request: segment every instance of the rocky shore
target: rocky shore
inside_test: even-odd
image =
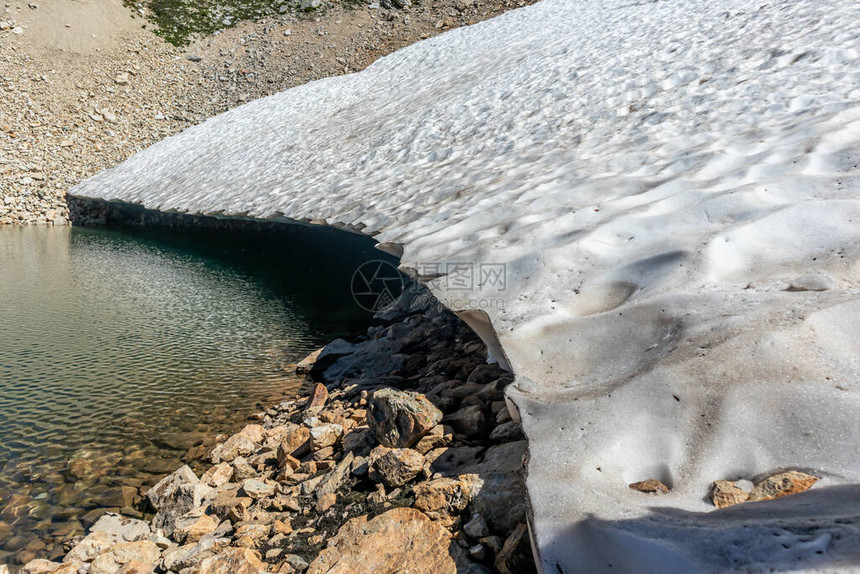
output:
[[[197,473],[185,465],[142,492],[138,518],[106,513],[85,534],[65,541],[66,554],[53,560],[34,559],[19,569],[22,574],[64,573],[117,574],[164,572],[211,574],[274,572],[427,572],[520,573],[534,571],[528,534],[523,470],[526,444],[519,424],[512,419],[502,393],[513,377],[487,362],[485,347],[472,331],[422,289],[408,289],[393,307],[377,315],[376,323],[356,341],[335,340],[294,367],[306,380],[304,397],[281,402],[251,416],[250,423],[233,436],[216,438],[190,450],[185,460],[205,461]]]

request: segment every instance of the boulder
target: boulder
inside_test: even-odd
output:
[[[372,463],[372,478],[377,479],[391,488],[402,486],[414,479],[422,470],[424,465],[424,456],[412,449],[405,448],[401,449],[388,449]]]
[[[397,508],[388,511],[370,520],[365,516],[352,519],[344,525],[310,565],[306,574],[325,574],[330,572],[380,574],[397,574],[405,572],[443,574],[454,574],[458,571],[456,562],[449,551],[451,544],[451,534],[442,526],[433,522],[420,511],[410,508]]]
[[[718,508],[723,508],[745,502],[749,499],[749,493],[737,486],[734,481],[726,480],[718,480],[713,483],[711,491],[711,502]]]
[[[19,570],[19,574],[47,574],[52,572],[59,568],[63,564],[44,559],[35,559],[28,562]]]
[[[131,542],[146,539],[151,535],[151,530],[147,522],[123,516],[113,513],[106,513],[96,521],[90,529],[90,533],[97,532],[103,532],[115,537],[117,542]]]
[[[168,502],[179,487],[188,484],[196,484],[200,482],[198,478],[188,465],[184,465],[169,475],[162,479],[147,491],[146,495],[153,507],[157,510],[161,510]]]
[[[187,466],[183,466],[172,474],[163,479],[147,492],[147,496],[153,505],[158,511],[153,520],[153,527],[162,529],[168,537],[172,534],[178,519],[188,514],[202,515],[204,506],[215,494],[215,490],[207,485],[202,483]]]
[[[470,537],[474,539],[480,539],[489,536],[490,532],[487,522],[480,514],[474,514],[472,518],[463,526],[463,531]]]
[[[457,514],[466,508],[481,490],[483,485],[483,480],[475,474],[465,474],[455,479],[444,477],[420,483],[413,488],[415,499],[414,506],[432,518],[441,518],[447,515]]]
[[[227,548],[217,555],[206,558],[200,562],[197,574],[258,574],[266,570],[266,565],[260,561],[257,553],[251,549],[243,548]]]
[[[759,501],[770,500],[806,491],[810,488],[819,480],[817,477],[804,473],[796,471],[789,471],[770,476],[756,483],[750,493],[749,498],[750,501]]]
[[[125,541],[116,535],[103,531],[98,532],[92,532],[75,545],[66,555],[63,559],[63,563],[80,563],[92,561],[98,554],[116,544]]]
[[[116,574],[125,564],[134,561],[152,565],[160,559],[160,551],[154,542],[147,540],[120,543],[101,553],[92,561],[89,570],[89,574]]]
[[[225,462],[221,462],[209,468],[200,478],[201,481],[211,487],[216,488],[231,481],[233,473],[233,468],[230,463]]]
[[[374,436],[380,444],[393,448],[403,448],[412,446],[442,420],[442,413],[424,396],[417,393],[386,388],[376,391],[370,399],[368,407],[368,424]]]

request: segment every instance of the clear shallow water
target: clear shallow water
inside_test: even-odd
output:
[[[124,232],[61,228],[0,228],[0,535],[0,563],[51,553],[52,546],[40,547],[46,535],[56,543],[86,525],[91,509],[125,503],[118,487],[137,488],[178,465],[183,452],[209,435],[234,430],[260,402],[297,391],[296,383],[282,368],[335,337],[353,333],[365,327],[369,317],[353,301],[348,288],[352,272],[364,260],[380,257],[368,241],[339,233],[298,228],[293,234],[253,235],[222,231],[177,232],[173,231]]]

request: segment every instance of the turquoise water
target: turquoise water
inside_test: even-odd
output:
[[[115,496],[120,486],[142,487],[176,466],[187,449],[219,431],[232,432],[260,404],[297,391],[297,383],[283,368],[331,339],[361,331],[370,317],[353,302],[349,287],[353,270],[364,260],[381,258],[369,241],[337,232],[296,228],[293,232],[267,235],[220,231],[149,231],[127,232],[70,228],[0,228],[0,537],[0,564],[52,553],[63,538],[78,532],[93,518],[92,509],[126,503]],[[133,502],[125,510],[135,512]]]

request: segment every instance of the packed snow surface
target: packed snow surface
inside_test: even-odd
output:
[[[530,440],[528,479],[532,534],[545,573],[860,570],[860,177],[860,3],[851,0],[735,1],[544,0],[538,4],[410,46],[351,76],[322,80],[247,104],[162,142],[73,189],[73,195],[135,203],[161,210],[323,222],[375,235],[445,302],[473,324],[518,376],[509,392]],[[809,493],[716,511],[706,497],[712,480],[747,479],[785,469],[805,470],[822,478]],[[673,489],[662,497],[634,492],[627,483],[657,477]]]

